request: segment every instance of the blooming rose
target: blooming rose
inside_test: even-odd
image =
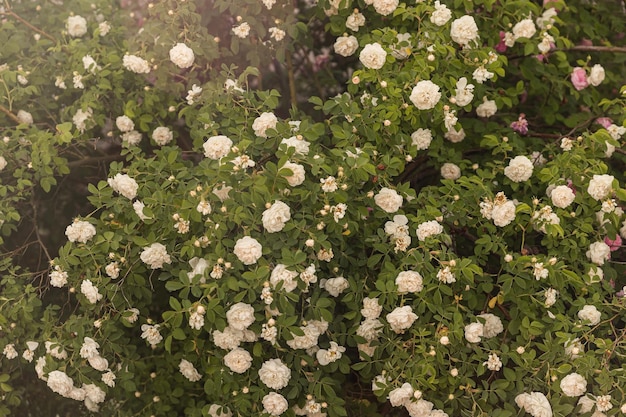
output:
[[[123,58],[123,66],[128,70],[135,73],[140,74],[150,73],[150,64],[144,59],[134,55],[125,54]]]
[[[132,146],[136,145],[140,143],[142,138],[142,134],[141,133],[136,131],[137,130],[132,130],[132,131],[124,133],[121,137],[123,142],[131,146]]]
[[[466,47],[470,45],[468,44],[478,38],[478,28],[475,21],[473,17],[468,15],[466,15],[453,21],[451,25],[451,32],[450,32],[452,40],[456,42],[460,45]]]
[[[388,397],[390,402],[392,406],[397,407],[402,406],[413,398],[414,393],[414,389],[412,387],[410,383],[405,383],[400,387],[395,389],[390,392]]]
[[[519,394],[515,399],[516,404],[534,417],[552,417],[552,410],[549,402],[545,395],[539,392],[533,392],[529,394],[525,393]]]
[[[292,171],[292,175],[284,176],[290,186],[294,187],[300,185],[304,182],[305,178],[305,170],[303,166],[299,164],[294,163],[288,161],[281,168],[285,168]]]
[[[349,282],[343,277],[335,277],[337,278],[332,278],[325,281],[323,287],[329,292],[332,297],[338,297],[345,289],[349,288]]]
[[[575,67],[572,71],[570,78],[573,85],[575,89],[579,91],[585,88],[589,85],[588,82],[586,72],[583,68],[579,67]]]
[[[181,374],[191,382],[195,382],[199,381],[202,377],[195,368],[192,363],[182,358],[179,366],[179,370]]]
[[[554,188],[550,193],[550,197],[554,206],[561,208],[565,208],[569,206],[573,202],[575,198],[575,194],[571,188],[565,185],[559,185]]]
[[[19,123],[24,124],[29,124],[27,125],[33,124],[34,120],[32,114],[24,110],[20,109],[17,114],[16,116],[19,122]]]
[[[497,110],[497,106],[495,100],[487,100],[486,95],[483,99],[483,103],[476,108],[476,112],[479,117],[484,117],[488,118],[496,114]]]
[[[281,231],[284,227],[286,222],[291,219],[290,209],[288,205],[279,200],[278,200],[262,213],[262,220],[263,226],[268,233],[273,233]]]
[[[171,130],[167,127],[160,126],[155,129],[152,134],[152,138],[159,146],[163,146],[169,143],[173,138],[173,134]]]
[[[171,260],[169,255],[165,246],[160,243],[154,243],[149,246],[144,248],[140,255],[140,259],[147,265],[152,269],[156,269],[161,268],[165,263],[170,264]]]
[[[443,228],[436,220],[432,220],[427,222],[421,223],[416,230],[416,233],[419,240],[422,241],[426,240],[428,237],[439,234],[443,232]]]
[[[390,325],[393,331],[399,334],[404,333],[405,330],[411,327],[411,326],[418,317],[412,310],[411,306],[396,307],[392,312],[386,315],[386,320]]]
[[[74,242],[85,243],[96,235],[96,228],[90,223],[86,221],[81,221],[75,219],[73,223],[67,226],[65,233],[68,238],[69,242]]]
[[[382,311],[382,306],[378,302],[378,298],[373,298],[365,297],[363,300],[363,309],[360,310],[362,316],[367,319],[375,319],[379,317]]]
[[[465,326],[464,331],[466,340],[471,343],[479,343],[481,340],[481,338],[484,334],[484,328],[483,324],[479,322],[475,322]]]
[[[412,90],[412,92],[409,98],[414,105],[420,110],[428,110],[434,108],[441,98],[440,87],[429,80],[422,80],[417,83]]]
[[[428,149],[432,141],[432,133],[430,129],[419,128],[411,134],[412,144],[413,146],[417,146],[417,150],[423,150]]]
[[[423,278],[418,272],[410,270],[412,271],[404,271],[400,272],[396,278],[395,283],[398,288],[398,293],[402,294],[407,293],[415,293],[420,292],[423,288]]]
[[[271,359],[265,362],[264,362],[258,372],[261,381],[270,388],[278,390],[286,387],[291,377],[291,370],[279,359]]]
[[[591,197],[598,201],[604,199],[611,193],[612,189],[612,185],[614,178],[613,176],[605,174],[601,175],[594,175],[589,184],[587,191]]]
[[[89,337],[84,337],[79,353],[82,358],[87,359],[92,357],[99,356],[98,348],[100,347],[98,343],[93,339]]]
[[[394,12],[398,6],[400,0],[373,0],[372,3],[377,13],[382,14],[380,15],[386,16]]]
[[[65,397],[68,397],[69,392],[74,388],[73,384],[73,380],[62,371],[55,370],[48,374],[48,379],[47,384],[50,389],[54,392]]]
[[[336,53],[342,56],[347,57],[352,55],[357,50],[359,45],[357,40],[355,36],[349,35],[351,36],[344,36],[338,37],[336,41],[333,46]]]
[[[298,276],[297,272],[288,270],[284,264],[277,264],[272,271],[270,278],[270,283],[274,289],[282,281],[282,289],[288,292],[292,292],[297,286],[297,280],[293,280]]]
[[[249,352],[241,348],[236,348],[227,353],[224,357],[224,362],[227,367],[233,372],[241,374],[247,371],[251,366],[252,362],[252,358]]]
[[[591,68],[590,73],[588,79],[589,84],[593,86],[598,86],[604,80],[605,76],[605,71],[603,67],[599,64],[596,64]]]
[[[128,132],[133,130],[134,128],[134,123],[128,116],[122,115],[124,116],[118,116],[116,119],[116,125],[120,131],[124,132]]]
[[[382,322],[375,318],[367,318],[362,322],[357,329],[356,334],[361,337],[362,337],[368,341],[371,341],[377,339],[384,326]]]
[[[244,303],[240,302],[231,306],[226,315],[227,321],[230,327],[236,330],[244,330],[248,328],[255,320],[254,313],[254,309],[251,305]]]
[[[7,166],[7,162],[5,158],[2,156],[0,156],[0,171],[1,171]]]
[[[347,19],[346,22],[346,27],[356,32],[358,32],[358,31],[360,27],[365,25],[365,18],[363,14],[355,10]]]
[[[207,140],[203,145],[204,153],[206,157],[213,160],[217,160],[227,155],[230,151],[233,144],[232,140],[225,136],[221,135],[217,136],[213,136],[207,139]]]
[[[170,59],[174,64],[183,69],[188,68],[192,66],[195,58],[193,50],[187,46],[183,43],[178,43],[170,49],[169,54]]]
[[[495,225],[501,227],[507,226],[509,224],[515,219],[516,214],[515,212],[516,208],[514,202],[509,200],[501,204],[494,206],[491,213],[491,217]]]
[[[522,182],[528,180],[532,175],[534,166],[531,160],[525,156],[517,156],[510,161],[508,166],[504,169],[504,173],[511,181],[516,182]]]
[[[577,373],[570,373],[562,379],[560,383],[560,387],[564,394],[569,397],[577,397],[585,394],[587,382],[584,377]]]
[[[456,84],[456,88],[455,92],[454,101],[458,106],[463,107],[471,103],[474,97],[473,93],[474,89],[474,84],[468,84],[466,77],[461,77]],[[453,126],[457,123],[455,122],[451,125]]]
[[[93,357],[88,358],[88,362],[92,368],[93,368],[98,371],[102,372],[108,369],[109,365],[107,359],[104,358],[98,355]]]
[[[451,163],[444,163],[439,171],[443,179],[455,180],[461,177],[461,171],[459,166],[455,164]]]
[[[397,211],[402,205],[403,201],[403,197],[398,194],[395,190],[384,187],[374,196],[375,204],[388,213],[393,213]]]
[[[432,402],[426,401],[420,398],[416,401],[407,401],[404,405],[410,416],[411,417],[432,417],[434,412],[432,410],[434,404]]]
[[[387,53],[378,42],[372,44],[367,44],[362,50],[359,55],[359,59],[362,64],[367,68],[372,69],[378,69],[382,68],[385,63],[386,59]]]
[[[114,191],[131,200],[137,196],[138,185],[136,181],[132,178],[126,174],[122,174],[118,173],[113,178],[109,178],[107,181],[109,185]]]
[[[102,299],[102,295],[99,292],[97,287],[93,285],[93,283],[87,279],[82,281],[81,286],[81,293],[87,298],[90,303],[94,304],[98,301]]]
[[[609,260],[611,256],[610,252],[611,252],[609,245],[602,241],[596,242],[590,244],[589,250],[586,252],[586,256],[594,263],[598,265],[603,265],[605,261]]]
[[[256,135],[260,137],[267,138],[267,133],[265,132],[269,129],[275,129],[278,121],[277,117],[273,113],[269,112],[264,112],[258,117],[254,120],[252,127]]]
[[[578,313],[578,317],[583,321],[587,321],[589,325],[593,326],[599,323],[601,319],[601,314],[595,306],[591,305],[585,305]]]
[[[302,156],[306,156],[309,152],[310,142],[304,140],[300,135],[300,138],[296,137],[297,136],[292,136],[292,137],[281,140],[281,144],[284,144],[291,148],[295,148],[295,153]]]
[[[262,402],[264,408],[263,411],[270,414],[272,416],[279,416],[285,412],[288,408],[288,403],[286,399],[282,395],[275,392],[271,392],[263,397]]]
[[[81,16],[77,15],[75,16],[71,16],[67,18],[66,24],[66,28],[70,36],[75,37],[81,37],[87,33],[87,23],[86,19]]]
[[[244,22],[239,25],[232,28],[232,32],[238,37],[244,39],[242,38],[246,38],[249,34],[250,30],[250,25],[246,22]]]
[[[536,28],[534,23],[531,19],[527,18],[519,22],[512,28],[512,32],[515,40],[522,38],[531,38],[536,32]]]
[[[234,247],[234,253],[240,261],[246,265],[250,265],[256,263],[262,255],[262,247],[260,243],[255,239],[248,236],[238,239]]]
[[[504,329],[503,325],[500,318],[494,314],[488,313],[487,313],[476,316],[484,319],[486,321],[483,325],[483,334],[482,336],[486,338],[490,338],[495,336],[501,333]]]
[[[435,8],[430,17],[430,21],[434,24],[438,26],[442,26],[446,24],[450,20],[452,16],[450,9],[448,9],[446,5],[442,5],[439,0],[436,0],[434,4]]]
[[[55,266],[55,270],[51,272],[49,276],[50,278],[50,283],[52,286],[60,288],[67,284],[68,273],[64,271],[62,271],[59,265]]]

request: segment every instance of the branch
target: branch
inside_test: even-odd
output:
[[[69,162],[67,166],[71,168],[80,166],[94,163],[107,162],[119,160],[123,160],[125,156],[119,155],[105,155],[107,156],[94,157],[81,159]]]
[[[288,73],[288,78],[290,94],[290,98],[292,107],[297,108],[297,98],[295,82],[294,76],[294,72],[291,54],[287,52],[286,56],[286,60]]]
[[[610,46],[577,45],[570,48],[560,49],[555,49],[561,51],[573,51],[594,52],[603,52],[626,53],[626,47]]]
[[[56,42],[55,38],[44,31],[36,27],[31,24],[26,20],[11,10],[9,5],[7,1],[5,1],[6,8],[5,12],[1,14],[13,17],[20,22],[32,30],[46,37],[54,42]]]
[[[15,122],[18,124],[21,124],[21,122],[17,117],[17,116],[12,113],[12,112],[2,105],[0,105],[0,112],[2,112],[4,113]]]

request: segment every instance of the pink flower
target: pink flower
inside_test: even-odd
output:
[[[521,134],[522,135],[524,135],[528,133],[528,122],[525,117],[525,114],[521,113],[517,121],[512,122],[510,126],[513,130]]]
[[[617,234],[615,240],[612,240],[608,238],[610,237],[605,237],[604,242],[608,245],[611,252],[618,250],[621,246],[622,244],[622,240],[620,236],[618,235]]]
[[[505,33],[504,31],[500,31],[499,33],[500,41],[495,47],[495,49],[498,53],[502,53],[506,51],[507,47],[505,43]]]
[[[610,127],[613,123],[613,121],[611,118],[607,117],[600,117],[596,119],[595,122],[599,124],[606,129]]]
[[[575,67],[571,74],[571,81],[575,89],[579,91],[585,88],[590,84],[588,84],[587,75],[585,69],[579,67]]]

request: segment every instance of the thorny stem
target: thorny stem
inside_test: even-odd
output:
[[[13,17],[20,22],[32,30],[38,33],[55,42],[57,42],[55,38],[44,31],[36,27],[31,24],[26,20],[12,11],[8,0],[4,0],[6,10],[4,13],[0,13],[0,15],[4,15],[8,16]]]

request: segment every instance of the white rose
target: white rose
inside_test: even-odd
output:
[[[240,302],[231,306],[226,314],[227,321],[230,327],[236,330],[242,331],[248,328],[255,320],[254,313],[254,309],[251,305],[244,303]]]
[[[473,343],[479,343],[481,340],[482,335],[483,337],[484,328],[483,324],[479,322],[475,322],[465,326],[464,330],[465,338],[468,342]]]
[[[536,28],[534,23],[531,19],[527,18],[519,22],[512,28],[512,32],[515,40],[522,38],[531,38],[536,32]]]
[[[90,222],[76,220],[67,227],[65,233],[68,238],[69,242],[74,242],[85,243],[96,235],[96,229]]]
[[[292,137],[281,140],[281,144],[284,144],[291,148],[295,148],[295,153],[302,156],[306,156],[309,152],[310,142],[300,138],[299,140],[297,136],[292,136]]]
[[[362,64],[367,68],[372,69],[378,69],[382,68],[385,63],[386,59],[387,53],[378,42],[372,44],[367,44],[362,50],[359,55],[359,59]]]
[[[184,359],[181,359],[179,366],[179,370],[182,375],[190,381],[195,382],[199,381],[202,377],[198,372],[191,362]]]
[[[590,73],[587,79],[589,83],[593,86],[598,86],[605,78],[605,71],[603,67],[599,64],[596,64],[591,68]]]
[[[109,367],[107,359],[104,358],[100,356],[94,356],[87,359],[91,367],[96,370],[101,372],[105,371]]]
[[[498,205],[494,206],[491,212],[491,217],[495,225],[501,227],[507,226],[509,224],[515,219],[516,213],[515,214],[516,209],[515,205],[513,201],[506,201],[505,203]]]
[[[345,289],[349,288],[349,282],[343,277],[337,277],[329,279],[324,282],[324,288],[334,297],[338,297]]]
[[[291,218],[290,210],[289,206],[281,201],[278,200],[262,213],[262,220],[263,226],[268,233],[273,233],[281,231],[284,227],[286,222]]]
[[[525,156],[517,156],[510,161],[508,166],[504,169],[504,173],[511,181],[516,182],[522,182],[528,180],[532,175],[534,166],[531,160]]]
[[[249,352],[243,349],[239,348],[235,348],[228,353],[224,357],[224,363],[231,371],[236,373],[241,374],[247,371],[251,366],[252,362],[252,358]]]
[[[279,359],[271,359],[265,362],[264,362],[258,372],[261,381],[270,388],[278,390],[287,386],[291,376],[291,370]]]
[[[564,185],[560,185],[553,188],[549,195],[551,199],[554,206],[561,208],[565,208],[569,206],[575,199],[575,195],[573,191],[570,187]]]
[[[7,162],[5,158],[2,156],[0,156],[0,171],[1,171],[7,166]]]
[[[276,288],[281,281],[282,283],[282,289],[287,292],[291,292],[297,288],[297,280],[293,280],[298,276],[297,272],[288,270],[284,264],[277,264],[272,271],[270,278],[270,282],[273,288]]]
[[[170,49],[169,54],[170,59],[174,64],[183,69],[188,68],[192,66],[195,58],[193,50],[187,46],[183,43],[178,43]]]
[[[74,388],[73,384],[73,380],[62,371],[55,370],[49,373],[47,383],[48,387],[54,392],[65,397],[67,397],[70,391]]]
[[[590,180],[587,191],[592,198],[599,201],[607,197],[611,193],[612,189],[612,184],[614,180],[613,176],[605,174],[601,175],[593,175],[593,178]]]
[[[434,108],[441,98],[440,87],[429,80],[422,80],[417,83],[412,90],[412,92],[409,98],[414,105],[420,110],[428,110]]]
[[[451,180],[455,180],[461,177],[461,172],[460,167],[455,164],[451,163],[444,163],[441,168],[440,171],[442,178]]]
[[[262,402],[264,408],[263,411],[273,416],[279,416],[285,412],[288,408],[288,403],[286,399],[282,395],[275,392],[271,392],[263,397]]]
[[[600,311],[598,311],[596,307],[592,305],[585,305],[578,313],[578,317],[583,321],[588,322],[589,325],[593,326],[599,323],[601,319],[601,315]]]
[[[144,248],[140,255],[140,259],[147,265],[152,269],[156,269],[161,268],[165,263],[170,264],[171,260],[169,255],[165,246],[160,243],[154,243],[149,246]]]
[[[453,21],[451,25],[451,32],[450,32],[452,40],[464,47],[470,46],[468,44],[478,38],[478,28],[475,21],[473,17],[468,15],[466,15]]]
[[[285,168],[292,171],[292,175],[284,176],[290,186],[294,187],[300,185],[304,182],[305,178],[305,171],[304,166],[294,163],[287,161],[281,168]]]
[[[412,145],[417,147],[418,150],[423,150],[428,149],[431,143],[433,138],[432,133],[429,129],[420,128],[411,134]]]
[[[566,376],[562,379],[560,383],[560,387],[564,394],[569,397],[577,397],[583,395],[586,391],[587,382],[584,377],[577,373],[571,373]]]
[[[463,128],[461,128],[458,132],[456,129],[452,128],[451,130],[447,131],[444,135],[445,138],[449,141],[453,143],[458,143],[464,140],[466,136],[466,134]]]
[[[118,116],[116,119],[116,125],[120,131],[124,132],[128,132],[133,130],[134,128],[134,123],[128,116],[122,115],[124,116]]]
[[[87,23],[86,19],[81,16],[71,16],[67,18],[66,24],[66,28],[70,36],[75,37],[81,37],[87,33]]]
[[[361,337],[362,337],[368,341],[376,340],[381,332],[384,326],[382,322],[375,318],[368,318],[361,323],[357,329],[356,334]]]
[[[246,236],[236,241],[234,248],[234,253],[240,261],[246,265],[250,265],[256,263],[262,255],[262,246],[256,239]]]
[[[388,398],[392,406],[397,407],[404,405],[412,399],[414,394],[414,390],[409,383],[405,383],[400,387],[395,389],[390,392]]]
[[[203,146],[205,156],[213,160],[217,160],[227,155],[230,151],[233,144],[232,140],[225,136],[221,135],[217,136],[213,136],[207,139]]]
[[[410,293],[415,293],[420,292],[423,288],[423,278],[418,272],[410,270],[412,271],[404,271],[400,272],[396,278],[395,283],[397,287],[399,294]]]
[[[19,123],[24,124],[29,124],[27,125],[33,124],[34,120],[32,114],[28,112],[23,110],[19,110],[16,116],[19,122]]]
[[[82,281],[80,290],[82,294],[86,297],[91,304],[95,304],[98,301],[102,299],[102,295],[99,292],[97,287],[93,285],[93,283],[87,279]]]
[[[439,234],[443,232],[443,227],[435,220],[431,220],[433,221],[424,222],[419,225],[416,230],[416,233],[419,240],[422,241],[431,236]]]
[[[342,56],[347,57],[352,55],[358,48],[358,42],[356,37],[352,36],[344,36],[338,37],[336,41],[333,46],[336,53]]]
[[[141,133],[136,131],[137,130],[132,130],[132,131],[124,133],[121,137],[122,137],[122,141],[130,146],[132,146],[136,145],[140,143],[142,138],[142,134]]]
[[[373,298],[365,297],[363,300],[363,309],[360,310],[362,316],[366,319],[375,319],[379,317],[382,311],[382,306],[378,302],[378,298]]]
[[[113,178],[109,178],[107,181],[109,185],[114,191],[131,200],[137,196],[138,186],[137,182],[132,178],[126,174],[122,174],[118,173]]]
[[[49,276],[50,278],[50,283],[52,286],[60,288],[67,284],[68,273],[64,271],[63,271],[57,266],[54,271],[51,272]]]
[[[500,318],[494,314],[488,313],[487,313],[476,316],[484,319],[486,321],[483,325],[483,334],[482,336],[486,338],[490,338],[495,336],[501,333],[504,329],[503,325]]]
[[[474,96],[473,92],[475,87],[473,84],[468,84],[466,77],[461,77],[456,84],[456,88],[455,92],[454,101],[458,106],[463,107],[470,104]],[[454,122],[451,127],[457,123]]]
[[[244,22],[239,25],[232,28],[232,32],[238,37],[242,39],[246,38],[249,35],[250,31],[250,25],[246,22]]]
[[[545,395],[539,392],[533,392],[529,394],[523,393],[518,395],[515,399],[516,404],[534,417],[552,417],[552,410],[549,402]]]
[[[404,404],[405,407],[408,412],[410,417],[432,417],[434,413],[432,409],[434,405],[432,402],[426,401],[422,399],[418,399],[417,401],[409,401]]]
[[[151,69],[149,63],[144,59],[134,55],[125,54],[123,58],[123,64],[124,68],[132,72],[139,74],[144,74],[149,73]]]
[[[105,271],[107,275],[113,279],[117,279],[119,276],[120,270],[118,262],[111,262],[105,267]]]
[[[610,248],[604,241],[594,242],[594,243],[590,244],[589,250],[586,252],[586,256],[594,263],[598,265],[603,265],[605,261],[609,260],[611,255]]]
[[[258,117],[254,120],[252,127],[256,135],[260,137],[267,138],[267,133],[265,132],[269,129],[275,129],[278,121],[277,117],[273,113],[269,112],[264,112]]]
[[[364,26],[365,22],[365,18],[363,14],[359,12],[354,12],[347,18],[346,23],[346,27],[351,30],[357,32],[361,26]]]
[[[495,115],[498,109],[495,100],[487,100],[486,95],[483,99],[483,103],[476,108],[476,112],[479,117],[485,117],[487,118]]]
[[[171,130],[167,127],[160,126],[155,129],[152,134],[152,138],[159,146],[163,146],[169,143],[173,138],[173,134]]]
[[[380,15],[386,16],[394,12],[398,6],[400,0],[373,0],[372,3],[377,13],[382,14]]]
[[[447,7],[446,5],[442,5],[439,0],[436,0],[434,4],[435,8],[430,17],[430,21],[434,24],[438,26],[443,26],[451,19],[452,15],[451,11]]]
[[[390,325],[393,331],[399,334],[402,333],[411,326],[418,317],[412,310],[411,306],[396,307],[392,312],[386,315],[386,320]]]
[[[398,194],[395,190],[384,187],[374,196],[375,204],[388,213],[393,213],[399,210],[403,203],[403,197]]]

